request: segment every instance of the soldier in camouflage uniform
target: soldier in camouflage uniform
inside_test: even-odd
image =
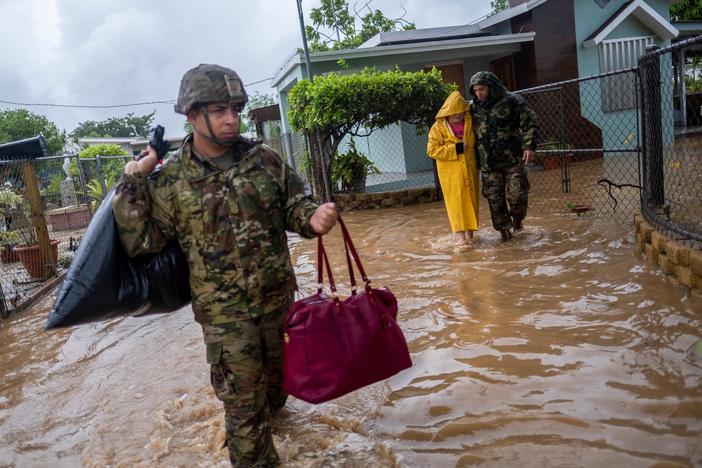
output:
[[[503,241],[509,240],[512,236],[511,229],[518,230],[523,229],[523,220],[527,214],[529,183],[524,164],[534,159],[535,155],[537,126],[534,113],[526,104],[521,96],[509,92],[495,75],[489,72],[480,71],[471,77],[469,90],[472,97],[473,126],[476,136],[476,149],[481,171],[482,193],[489,203],[493,227],[500,232]]]
[[[239,114],[248,98],[235,71],[216,65],[200,65],[183,75],[175,111],[186,116],[193,129],[177,153],[166,159],[160,168],[152,173],[157,163],[157,153],[150,148],[144,158],[127,164],[124,177],[117,186],[113,207],[122,244],[131,256],[159,251],[170,239],[175,238],[188,259],[194,316],[202,326],[213,388],[224,405],[229,454],[233,466],[274,466],[279,463],[271,434],[271,413],[284,405],[287,396],[282,389],[283,324],[297,287],[287,245],[286,229],[308,237],[327,233],[337,220],[335,205],[330,203],[317,206],[305,192],[302,180],[271,148],[239,135]]]

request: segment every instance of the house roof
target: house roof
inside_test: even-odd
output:
[[[278,103],[271,105],[258,108],[252,109],[248,112],[248,117],[256,122],[275,121],[281,120],[280,109]]]
[[[410,54],[415,54],[474,48],[534,41],[535,32],[512,34],[495,34],[489,28],[528,12],[550,0],[528,0],[493,15],[463,25],[379,33],[355,49],[338,50],[310,53],[310,62],[322,62]],[[588,47],[600,42],[625,19],[632,15],[648,27],[662,39],[667,40],[677,37],[679,31],[643,0],[630,0],[602,26],[583,44]],[[271,79],[271,87],[286,86],[295,81],[290,72],[304,62],[302,55],[295,50]],[[670,5],[678,3],[682,0],[667,0]]]
[[[455,39],[433,40],[418,42],[394,44],[376,47],[370,47],[310,53],[310,63],[334,61],[387,56],[408,55],[464,49],[472,50],[477,55],[481,54],[481,48],[522,43],[534,41],[535,32],[499,35],[487,35]],[[301,64],[304,60],[300,54],[293,54],[289,60],[280,68],[271,81],[271,87],[276,87],[293,69]]]
[[[550,0],[528,0],[516,5],[505,9],[495,14],[491,14],[470,23],[456,26],[428,28],[378,33],[358,47],[365,48],[396,44],[437,40],[455,38],[461,38],[489,34],[486,29],[528,12]],[[642,0],[636,0],[646,12],[635,11],[636,16],[646,16],[647,13],[664,22],[663,29],[669,29],[670,25]],[[678,4],[682,0],[668,0],[671,5]]]
[[[359,48],[365,48],[415,42],[423,42],[437,40],[457,39],[481,35],[485,35],[476,24],[465,24],[463,25],[442,27],[426,28],[411,30],[383,32],[377,34],[359,46]]]
[[[100,144],[118,144],[116,145],[124,144],[128,144],[136,139],[135,137],[86,137],[84,138],[79,138],[78,141],[79,144],[85,144],[89,145]]]
[[[631,0],[627,2],[585,40],[583,42],[584,47],[591,47],[600,44],[618,26],[625,20],[632,15],[653,31],[656,35],[665,40],[669,40],[678,36],[679,31],[646,3],[641,0]]]

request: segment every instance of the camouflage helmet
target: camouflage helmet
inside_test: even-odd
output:
[[[201,64],[196,67],[187,71],[183,76],[180,85],[177,101],[174,107],[175,113],[186,114],[197,104],[203,104],[211,102],[228,102],[242,109],[248,100],[243,84],[236,72],[228,68],[212,64]]]

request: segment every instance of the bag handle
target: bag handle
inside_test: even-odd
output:
[[[341,227],[344,243],[345,253],[352,291],[352,295],[357,294],[357,285],[353,265],[355,263],[364,282],[365,291],[370,291],[371,287],[371,282],[366,275],[365,270],[345,224],[339,215],[338,221]],[[328,256],[323,241],[323,236],[317,236],[318,241],[317,256],[317,277],[318,281],[317,290],[318,295],[323,292],[323,273],[325,266],[329,277],[330,289],[335,301],[338,301],[338,296],[333,275]]]
[[[329,284],[333,299],[338,303],[338,296],[333,275],[328,256],[323,243],[323,236],[318,236],[318,293],[322,293],[323,285],[322,260],[327,271],[329,279]]]
[[[323,259],[321,254],[319,253],[324,249],[323,245],[322,236],[317,235],[317,240],[318,238],[317,247],[317,294],[321,294],[323,290]]]
[[[347,227],[341,217],[339,215],[338,221],[342,231],[347,258],[347,262],[351,279],[352,288],[355,294],[355,289],[356,285],[350,258],[349,257],[349,251],[351,253],[364,283],[365,290],[369,291],[371,288],[370,284],[371,282],[368,278],[357,251],[354,245]]]

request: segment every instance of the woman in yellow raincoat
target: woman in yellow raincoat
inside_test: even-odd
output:
[[[473,232],[478,229],[479,195],[478,176],[474,143],[474,136],[468,104],[458,91],[454,91],[449,96],[437,114],[435,122],[429,132],[427,152],[429,156],[437,161],[437,170],[451,229],[457,244],[464,245],[473,237]]]

